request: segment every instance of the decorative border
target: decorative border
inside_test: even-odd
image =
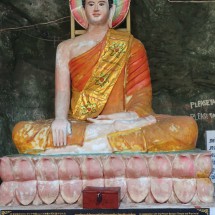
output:
[[[156,208],[158,209],[121,209],[117,210],[107,209],[97,209],[93,210],[81,209],[76,209],[56,210],[22,210],[0,211],[0,215],[72,215],[70,214],[77,215],[92,215],[96,214],[111,215],[153,215],[164,214],[173,215],[177,214],[184,215],[188,214],[191,215],[209,215],[210,213],[210,209],[208,208],[194,209],[196,208],[170,208],[160,209]]]

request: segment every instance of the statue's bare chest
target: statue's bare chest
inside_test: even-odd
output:
[[[91,49],[97,45],[97,42],[92,40],[90,41],[84,40],[86,41],[82,41],[77,44],[74,44],[72,49],[71,52],[71,58],[74,58],[79,56],[83,54]]]

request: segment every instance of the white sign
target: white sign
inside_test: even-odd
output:
[[[213,167],[212,172],[210,177],[213,183],[215,183],[215,130],[209,130],[211,131],[206,131],[206,136],[207,150],[211,151],[212,155],[212,159]]]

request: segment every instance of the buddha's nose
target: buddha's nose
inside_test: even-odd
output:
[[[98,11],[98,6],[99,5],[95,4],[94,9],[94,11]]]

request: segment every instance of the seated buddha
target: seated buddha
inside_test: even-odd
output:
[[[127,32],[113,30],[125,17],[129,8],[130,0],[88,0],[84,1],[78,0],[71,0],[70,4],[75,20],[86,29],[86,33],[73,39],[66,40],[59,44],[56,55],[55,118],[50,120],[19,122],[13,130],[13,140],[19,152],[31,154],[46,153],[89,153],[122,152],[126,151],[137,152],[146,152],[169,151],[190,150],[195,148],[198,132],[197,124],[193,118],[186,116],[175,116],[155,114],[152,108],[152,88],[146,51],[142,43]]]

